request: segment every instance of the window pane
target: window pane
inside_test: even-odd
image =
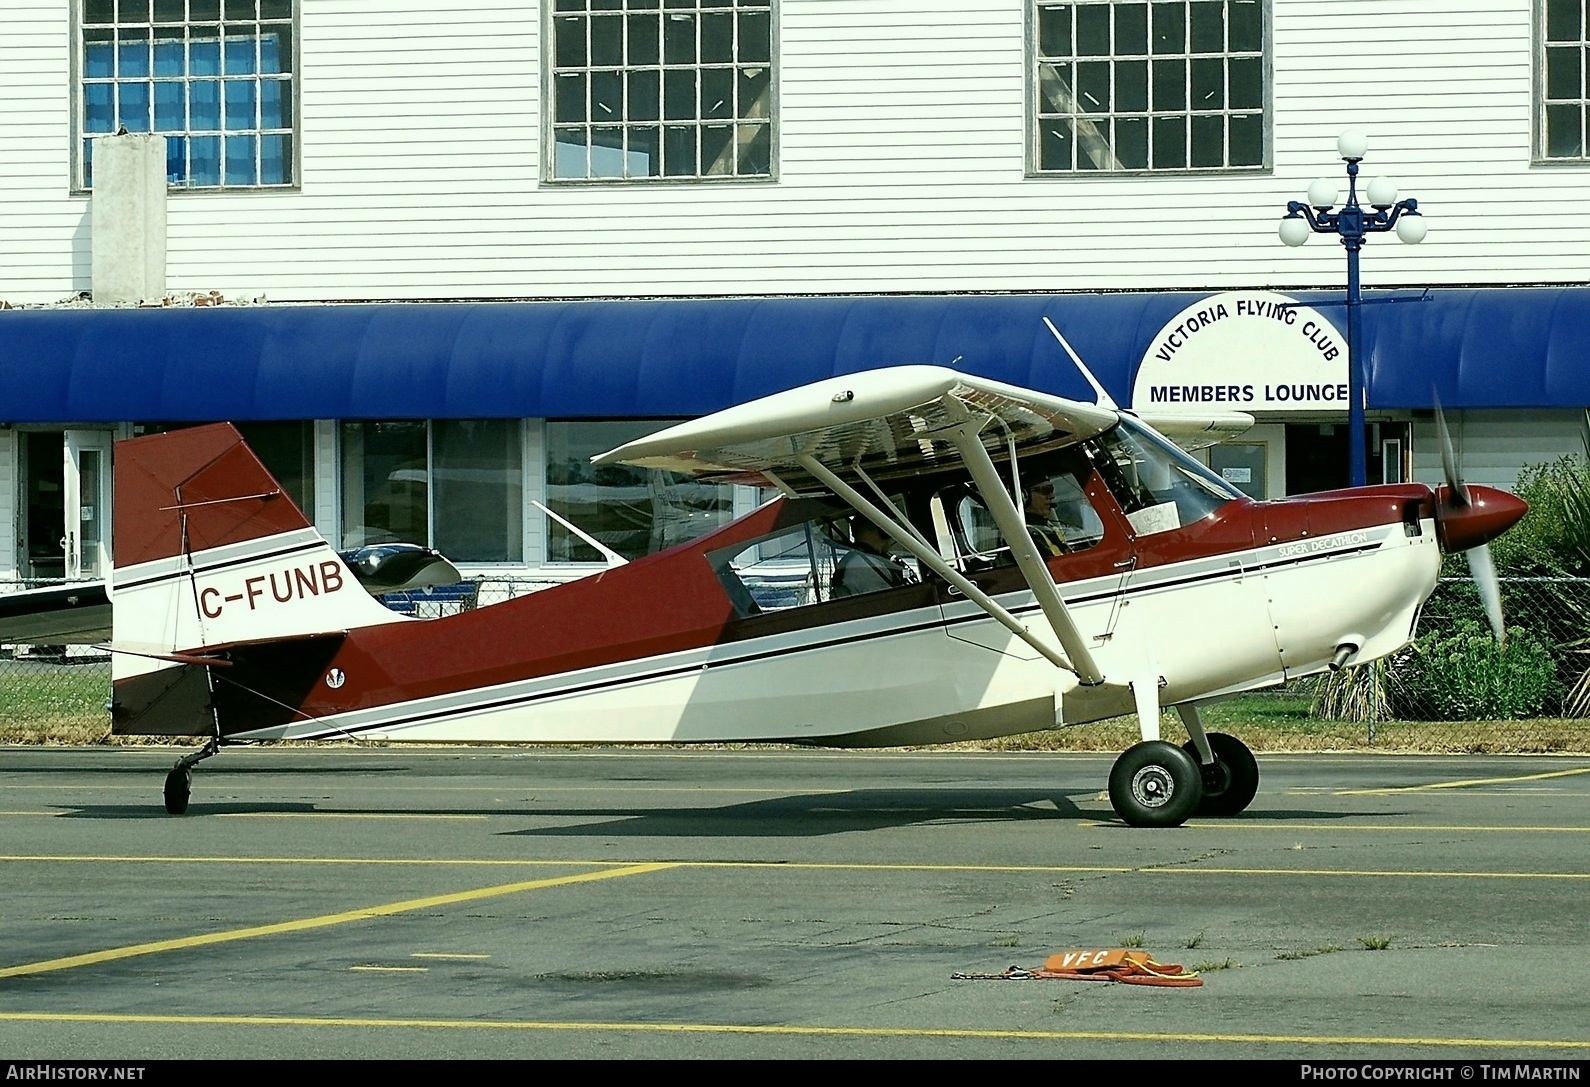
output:
[[[220,129],[220,100],[221,86],[219,81],[204,80],[192,82],[189,87],[190,123],[192,129],[202,131],[216,131]]]
[[[220,17],[220,0],[189,0],[189,19],[195,21],[218,21]]]
[[[1186,47],[1185,10],[1182,3],[1154,3],[1152,7],[1152,51],[1157,54],[1183,53]]]
[[[737,14],[739,30],[739,49],[738,60],[743,63],[769,63],[771,59],[771,17],[767,11],[742,11]]]
[[[242,36],[229,32],[225,38],[224,57],[224,74],[232,75],[253,74],[257,71],[255,40],[252,35]]]
[[[591,73],[591,120],[601,122],[619,121],[624,117],[623,92],[623,77],[619,71],[597,71]]]
[[[632,65],[652,65],[660,62],[660,26],[658,16],[650,14],[638,15],[630,14],[627,19],[628,27],[628,63]]]
[[[1047,64],[1039,65],[1039,82],[1041,99],[1040,111],[1050,113],[1071,113],[1077,110],[1074,94],[1075,73],[1073,65]]]
[[[172,32],[165,32],[154,40],[154,74],[158,77],[180,77],[185,75],[185,43],[179,30],[173,36]]]
[[[592,466],[590,457],[667,425],[665,421],[643,422],[580,421],[547,423],[547,506],[608,547],[631,559],[688,541],[727,522],[732,511],[732,489],[682,476],[619,465]],[[547,557],[550,562],[601,562],[600,554],[551,518],[547,519]]]
[[[1065,120],[1045,121],[1040,132],[1039,163],[1041,169],[1067,171],[1074,168],[1072,151],[1074,143],[1072,122]]]
[[[292,128],[294,123],[292,103],[291,81],[284,79],[279,80],[265,80],[261,82],[260,124],[262,128]]]
[[[586,103],[586,93],[587,77],[582,73],[561,73],[556,76],[554,84],[555,108],[555,120],[559,122],[574,122],[587,120]]]
[[[294,181],[293,166],[292,136],[283,134],[260,136],[260,183],[270,185],[290,184]]]
[[[1072,25],[1072,8],[1068,5],[1054,7],[1044,7],[1039,9],[1039,45],[1040,55],[1047,57],[1060,57],[1072,55],[1071,29]]]
[[[771,171],[771,126],[764,124],[743,124],[736,126],[739,155],[737,172],[742,175],[760,175]]]
[[[726,176],[733,174],[737,159],[734,141],[734,129],[732,125],[704,125],[701,130],[702,174]]]
[[[1192,98],[1191,105],[1192,110],[1219,110],[1225,107],[1224,79],[1225,75],[1225,61],[1218,58],[1201,58],[1192,60],[1191,85]]]
[[[185,185],[188,178],[186,160],[187,140],[179,136],[168,136],[166,140],[166,167],[168,184]]]
[[[1262,62],[1260,58],[1235,58],[1228,61],[1229,83],[1229,106],[1233,109],[1256,109],[1263,107]]]
[[[1148,53],[1148,5],[1144,3],[1124,3],[1114,6],[1115,26],[1115,38],[1114,51],[1116,55],[1142,55]]]
[[[230,80],[225,82],[225,126],[228,131],[240,131],[257,127],[256,106],[256,84],[251,80]]]
[[[1583,108],[1576,105],[1559,105],[1546,107],[1546,130],[1547,154],[1551,157],[1579,157],[1584,155],[1583,134]]]
[[[766,119],[771,117],[771,90],[770,71],[764,68],[741,69],[738,90],[738,116],[745,118],[755,118]]]
[[[109,24],[114,22],[114,5],[113,0],[84,0],[83,18],[85,24]]]
[[[219,186],[221,182],[220,156],[221,141],[219,136],[191,137],[189,153],[190,184],[194,186]]]
[[[708,64],[732,63],[735,59],[734,48],[734,13],[703,13],[700,22],[700,35],[701,62]]]
[[[1227,9],[1229,46],[1232,51],[1256,52],[1262,50],[1263,12],[1259,0],[1232,0]]]
[[[1190,6],[1190,51],[1194,53],[1222,52],[1225,48],[1224,0],[1196,0]]]
[[[155,130],[161,132],[179,132],[186,130],[185,86],[182,82],[165,81],[154,83],[154,104]]]
[[[696,74],[694,70],[669,70],[664,73],[664,116],[669,119],[693,119],[696,115]]]
[[[666,126],[664,136],[664,172],[666,176],[691,176],[699,173],[696,149],[696,131],[693,127],[675,126]]]
[[[113,32],[108,30],[85,30],[84,41],[84,72],[86,78],[110,79],[114,74]]]
[[[292,33],[290,27],[273,28],[259,39],[260,55],[260,71],[265,74],[279,74],[292,72],[293,68]]]
[[[556,21],[555,31],[556,45],[556,62],[559,67],[572,67],[583,66],[586,62],[586,24],[584,20],[573,18],[561,18]]]
[[[1187,99],[1186,91],[1187,63],[1181,60],[1157,60],[1152,63],[1153,84],[1152,107],[1157,112],[1186,109]]]
[[[1155,169],[1179,169],[1187,167],[1186,144],[1186,118],[1178,117],[1154,117],[1152,129],[1152,164]]]
[[[558,178],[584,178],[588,176],[588,151],[584,128],[559,128],[555,134],[554,161],[554,176]]]
[[[151,131],[151,85],[143,82],[136,83],[121,83],[117,85],[118,103],[118,123],[130,133],[145,133]]]
[[[117,11],[118,21],[122,23],[146,23],[150,21],[150,0],[118,0]]]
[[[734,73],[732,69],[722,68],[704,69],[701,74],[701,117],[725,118],[734,116],[733,98],[734,82]]]
[[[1259,166],[1263,164],[1264,144],[1263,117],[1260,113],[1230,117],[1229,127],[1230,157],[1229,166]]]
[[[437,421],[432,424],[435,540],[433,546],[451,560],[466,562],[518,562],[523,560],[522,510],[523,490],[521,428],[517,420],[474,420],[470,421]]]
[[[624,64],[623,45],[623,17],[618,15],[593,16],[590,20],[590,61],[591,65],[616,66]]]
[[[1079,6],[1076,12],[1076,51],[1078,56],[1109,56],[1111,49],[1110,23],[1111,19],[1111,8],[1106,4],[1087,4]]]
[[[1546,0],[1546,40],[1554,42],[1577,42],[1582,40],[1582,0]]]
[[[1121,168],[1131,170],[1147,169],[1148,165],[1148,120],[1144,117],[1123,117],[1115,120],[1115,154]]]
[[[1547,77],[1546,82],[1546,95],[1548,99],[1577,99],[1583,95],[1583,82],[1581,72],[1581,50],[1579,46],[1550,48],[1546,50]]]
[[[593,126],[590,130],[590,176],[594,178],[605,178],[620,179],[627,175],[624,151],[623,129],[615,126]]]
[[[697,61],[696,46],[696,19],[692,14],[670,13],[664,19],[664,64],[693,64]]]
[[[1217,167],[1225,164],[1225,150],[1224,146],[1225,122],[1223,117],[1217,116],[1195,116],[1191,119],[1192,145],[1191,166],[1196,167]]]
[[[227,136],[225,140],[225,154],[226,158],[224,179],[225,183],[235,185],[255,185],[258,181],[255,158],[256,152],[256,138],[252,136]]]
[[[660,74],[656,69],[629,73],[628,78],[628,120],[658,120],[660,116]]]
[[[384,542],[428,543],[426,426],[424,422],[343,422],[341,429],[342,529],[342,548],[354,548]]]
[[[1118,61],[1115,66],[1115,109],[1122,111],[1146,111],[1148,107],[1148,61]]]
[[[84,120],[85,130],[92,133],[109,133],[115,131],[113,90],[111,83],[89,83],[84,86]]]
[[[661,143],[661,128],[657,126],[630,126],[627,130],[627,149],[628,177],[655,177],[661,175],[662,166]]]
[[[147,30],[122,30],[119,35],[117,52],[118,78],[132,78],[145,77],[151,74],[150,43]]]
[[[1082,111],[1092,113],[1108,112],[1111,107],[1111,65],[1107,62],[1089,62],[1077,64],[1077,82],[1076,91],[1078,107]]]
[[[220,41],[215,28],[196,28],[195,32],[190,32],[189,49],[189,69],[191,75],[220,75]]]

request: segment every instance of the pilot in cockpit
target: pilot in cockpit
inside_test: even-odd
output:
[[[850,541],[835,568],[831,581],[832,594],[834,598],[864,594],[911,584],[917,580],[913,572],[898,558],[889,553],[891,540],[883,530],[861,515],[851,516]]]
[[[1028,532],[1042,557],[1047,558],[1069,553],[1071,549],[1055,510],[1056,487],[1052,480],[1041,480],[1034,484],[1023,488],[1024,516]]]

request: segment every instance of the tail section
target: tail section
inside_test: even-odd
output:
[[[405,620],[368,595],[346,563],[316,530],[229,424],[217,424],[129,440],[117,445],[115,461],[115,564],[110,584],[113,619],[113,679],[117,682],[155,672],[192,667],[209,650],[239,643],[338,635],[351,628]]]

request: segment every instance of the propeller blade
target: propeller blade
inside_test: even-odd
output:
[[[1505,646],[1505,630],[1498,578],[1489,548],[1483,545],[1468,550],[1464,553],[1498,646]]]
[[[1446,482],[1456,502],[1460,505],[1468,505],[1469,495],[1459,473],[1453,444],[1438,397],[1434,397],[1434,413],[1441,449],[1443,469]]]

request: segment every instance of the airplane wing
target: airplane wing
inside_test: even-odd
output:
[[[980,427],[985,441],[1001,449],[1013,441],[1018,453],[1070,444],[1102,432],[1118,421],[1118,411],[963,374],[943,367],[921,365],[886,368],[836,377],[765,397],[663,430],[593,458],[595,464],[619,463],[693,474],[767,474],[798,494],[827,493],[830,489],[801,463],[808,456],[830,467],[859,467],[882,480],[960,461],[963,455],[949,434],[970,419]]]
[[[593,458],[594,464],[618,463],[697,474],[755,474],[773,482],[790,495],[834,493],[874,523],[911,554],[1057,666],[1075,672],[1084,684],[1097,685],[1105,681],[1024,525],[1009,483],[1001,477],[988,448],[1020,455],[1082,441],[1112,427],[1120,417],[1114,408],[1072,401],[935,366],[905,366],[839,376],[769,396],[660,431]],[[877,481],[955,464],[967,467],[1064,654],[1039,638],[928,545],[885,497]],[[861,481],[882,503],[881,507],[849,481]]]

